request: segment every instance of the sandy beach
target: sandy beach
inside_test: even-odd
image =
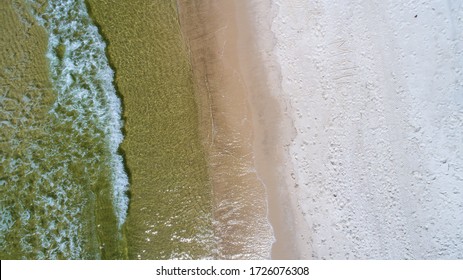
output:
[[[461,1],[373,0],[152,0],[112,1],[90,0],[8,0],[0,5],[2,37],[0,59],[0,259],[397,259],[463,259],[463,5]]]
[[[191,52],[192,66],[196,79],[200,116],[200,125],[203,131],[204,144],[208,153],[210,173],[213,183],[217,229],[219,240],[219,254],[221,258],[265,258],[288,259],[300,258],[297,247],[300,234],[304,229],[296,229],[298,217],[294,217],[292,204],[289,199],[287,184],[291,182],[286,176],[290,163],[285,158],[287,144],[293,134],[293,126],[282,104],[287,101],[280,99],[281,78],[278,65],[273,52],[275,42],[271,27],[271,17],[267,14],[259,14],[271,10],[270,2],[226,1],[215,1],[179,1],[181,24]]]
[[[265,71],[254,55],[255,49],[251,43],[252,30],[243,1],[179,1],[181,23],[191,54],[193,71],[195,76],[204,146],[208,154],[209,172],[213,187],[214,203],[214,216],[216,223],[216,234],[218,238],[218,257],[228,259],[255,259],[270,258],[270,250],[274,240],[272,228],[267,219],[267,191],[266,184],[255,164],[259,154],[254,151],[254,141],[262,141],[261,136],[265,131],[256,130],[255,122],[261,122],[252,103],[250,98],[260,98],[265,107],[260,108],[267,111],[265,122],[275,121],[276,115],[272,110],[278,110],[277,104],[266,95]],[[260,148],[267,149],[271,143]],[[277,131],[267,131],[272,134]]]
[[[252,207],[234,214],[237,221],[246,217],[248,224],[259,220],[259,238],[273,232],[275,237],[271,258],[336,259],[450,259],[463,257],[463,168],[463,86],[461,69],[463,58],[463,7],[455,2],[430,1],[424,4],[417,1],[366,2],[360,1],[276,1],[198,1],[180,1],[182,10],[181,22],[191,49],[192,62],[203,98],[200,106],[204,121],[212,116],[212,123],[203,123],[206,142],[210,147],[210,174],[218,177],[214,184],[216,211],[220,212],[220,202],[230,200],[247,201],[251,192]],[[245,233],[234,227],[222,224],[222,244],[226,247],[241,238],[252,240],[253,230]],[[236,181],[237,176],[224,167],[238,163],[242,170],[254,167],[256,172],[247,172],[250,181]],[[267,229],[263,221],[266,213],[272,226]],[[260,200],[255,194],[266,196],[267,200]],[[231,251],[223,257],[238,256]],[[251,251],[240,257],[255,256]],[[203,28],[196,38],[192,33]],[[263,253],[267,245],[261,243]]]
[[[462,65],[463,7],[455,2],[428,1],[424,3],[416,1],[368,2],[358,1],[344,1],[334,4],[329,1],[273,1],[273,9],[278,12],[272,23],[272,29],[277,41],[274,51],[281,68],[281,100],[285,100],[296,132],[289,145],[289,157],[295,176],[289,191],[293,198],[294,217],[304,217],[299,227],[305,230],[300,241],[299,257],[319,259],[447,259],[463,258],[463,192],[463,160],[462,156],[463,102]]]

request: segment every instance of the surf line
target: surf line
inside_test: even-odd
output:
[[[109,155],[109,164],[111,168],[113,192],[113,204],[119,228],[124,224],[127,215],[129,199],[127,195],[129,183],[128,177],[124,167],[123,156],[117,151],[123,139],[122,128],[123,127],[121,101],[117,95],[114,85],[114,73],[109,64],[105,51],[106,45],[96,26],[93,24],[83,0],[49,0],[45,12],[41,14],[33,13],[39,22],[46,30],[49,37],[47,55],[50,65],[50,74],[54,89],[58,95],[50,113],[57,114],[57,109],[63,106],[70,110],[78,112],[91,125],[96,125],[99,131],[103,132]],[[41,4],[30,1],[32,5],[37,7]]]

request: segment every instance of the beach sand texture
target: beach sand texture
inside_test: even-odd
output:
[[[288,186],[293,208],[294,226],[302,236],[295,237],[299,249],[294,256],[300,258],[327,259],[440,259],[463,258],[463,72],[463,5],[458,1],[284,1],[274,0],[271,12],[255,10],[261,17],[267,14],[276,42],[274,52],[280,65],[282,90],[279,95],[282,106],[289,104],[284,110],[293,122],[294,134],[289,146],[287,161],[292,164],[285,176],[293,181]]]
[[[248,57],[254,50],[253,45],[249,43],[250,35],[243,31],[252,27],[247,20],[246,10],[242,7],[244,2],[224,1],[178,1],[180,20],[189,50],[194,73],[203,143],[208,156],[209,173],[212,182],[215,227],[218,240],[218,257],[228,259],[255,259],[270,258],[270,251],[273,241],[272,229],[267,219],[267,198],[265,184],[259,176],[255,164],[256,156],[253,143],[259,133],[254,125],[255,121],[254,109],[249,99],[262,94],[266,87],[260,81],[264,73],[257,61]],[[268,103],[268,98],[264,95],[262,101]],[[256,83],[251,77],[257,77]]]
[[[268,200],[268,215],[276,239],[271,252],[271,258],[354,259],[406,259],[461,258],[463,242],[463,195],[461,191],[463,184],[462,156],[463,136],[462,37],[462,6],[450,1],[443,5],[436,1],[423,4],[417,1],[394,1],[387,3],[376,1],[242,1],[218,1],[187,1],[197,13],[185,12],[181,20],[188,38],[197,79],[209,97],[202,103],[212,102],[211,111],[203,111],[203,119],[211,119],[218,137],[228,135],[217,126],[233,123],[233,118],[251,120],[247,125],[234,125],[240,136],[239,145],[253,140],[252,154],[257,175],[265,187]],[[239,75],[239,79],[230,79],[233,86],[221,81],[226,73],[228,78]],[[193,30],[204,28],[194,41]],[[244,104],[229,101],[237,95]],[[221,174],[216,167],[211,169],[212,176]],[[214,130],[207,137],[214,142]],[[221,146],[211,154],[220,154]],[[197,16],[196,25],[191,22]]]
[[[70,108],[54,106],[59,96],[46,55],[48,38],[61,30],[44,30],[32,13],[43,14],[47,0],[32,2],[9,0],[0,5],[1,56],[0,89],[1,160],[0,257],[15,259],[99,259],[463,259],[463,4],[458,0],[439,1],[319,0],[85,0],[90,18],[82,21],[96,25],[106,44],[106,55],[114,75],[114,85],[123,106],[124,140],[120,148],[130,185],[127,218],[122,226],[115,214],[110,166],[102,160],[109,153],[103,133],[90,133],[92,128],[76,129],[74,124],[83,119]],[[73,63],[64,43],[49,52],[61,62]],[[56,187],[69,182],[76,182],[64,192]],[[45,14],[44,22],[53,18]]]

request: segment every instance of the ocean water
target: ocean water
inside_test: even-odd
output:
[[[198,106],[196,102],[195,89],[188,50],[179,25],[176,2],[172,0],[140,0],[122,1],[88,0],[87,5],[92,18],[98,26],[101,33],[108,44],[107,53],[110,63],[115,71],[115,82],[124,102],[125,137],[121,147],[125,153],[130,179],[130,200],[128,214],[124,229],[126,235],[128,257],[132,259],[186,259],[213,258],[217,256],[216,236],[213,213],[213,194],[207,166],[206,156],[200,139],[198,115]]]
[[[49,0],[48,4],[41,1],[2,1],[2,7],[6,14],[4,20],[9,21],[5,33],[7,38],[2,43],[11,47],[2,53],[1,98],[1,142],[0,253],[2,258],[54,259],[111,258],[123,258],[123,237],[120,230],[125,220],[128,204],[127,190],[128,180],[118,148],[123,138],[120,101],[113,85],[113,72],[109,66],[105,53],[105,44],[88,14],[84,2],[79,0]],[[46,50],[34,48],[34,41],[40,39],[38,32],[46,39]],[[14,29],[15,25],[21,27],[19,37]],[[29,67],[36,69],[35,73],[30,73]],[[47,58],[37,62],[43,54]]]
[[[61,106],[68,114],[59,116],[62,120],[72,124],[72,128],[79,133],[87,130],[95,132],[95,136],[104,140],[109,153],[105,159],[109,164],[111,172],[111,182],[113,186],[113,196],[118,223],[120,227],[124,222],[128,206],[128,198],[125,193],[128,187],[128,178],[124,170],[122,156],[117,152],[123,138],[122,131],[121,105],[113,84],[114,74],[108,63],[105,52],[105,44],[96,27],[92,22],[87,12],[83,0],[50,0],[46,12],[42,15],[37,15],[37,20],[48,30],[49,38],[47,57],[50,62],[51,77],[53,85],[58,97],[52,108],[51,113],[58,117]],[[74,112],[80,116],[76,117],[68,112]]]
[[[212,204],[213,199],[205,155],[200,140],[191,65],[178,23],[175,1],[159,1],[5,0],[0,3],[1,58],[0,91],[0,259],[172,259],[213,258],[217,255]]]

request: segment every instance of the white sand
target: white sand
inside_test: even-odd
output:
[[[254,12],[260,40],[261,55],[267,65],[273,94],[279,101],[284,115],[283,132],[289,138],[282,137],[279,148],[287,152],[286,170],[281,172],[287,179],[287,186],[280,185],[289,196],[290,203],[286,205],[269,205],[282,210],[287,216],[285,227],[291,230],[295,242],[290,257],[294,258],[337,259],[379,258],[392,259],[432,259],[463,258],[463,2],[457,0],[441,1],[375,1],[287,0],[255,1],[248,5]]]

